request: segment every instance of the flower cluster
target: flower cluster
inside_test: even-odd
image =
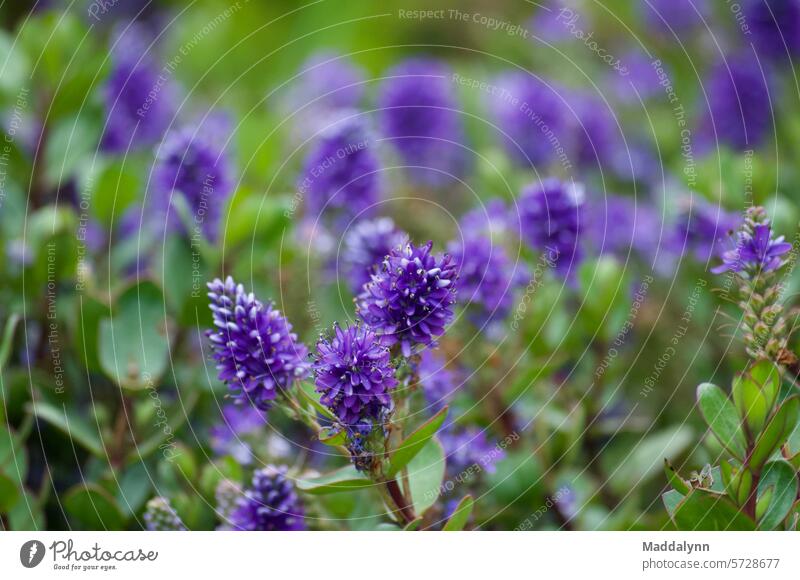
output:
[[[737,151],[745,151],[756,147],[763,142],[772,128],[773,106],[770,99],[769,73],[761,67],[756,57],[749,50],[739,54],[728,55],[713,67],[707,82],[709,107],[704,121],[703,136],[707,146],[716,147],[720,144],[726,145]]]
[[[389,350],[372,330],[362,325],[350,326],[343,329],[336,324],[332,340],[321,339],[317,346],[317,357],[314,364],[317,391],[321,393],[321,402],[330,409],[344,425],[371,424],[381,419],[392,406],[391,392],[398,384],[391,362]]]
[[[307,218],[315,223],[319,221],[336,231],[343,231],[353,219],[369,213],[379,199],[379,181],[380,162],[373,150],[374,144],[363,121],[359,118],[351,117],[333,124],[325,129],[306,158],[297,188],[306,195]]]
[[[524,189],[519,200],[520,216],[524,237],[533,248],[542,251],[546,251],[555,258],[557,271],[564,275],[570,274],[575,271],[583,255],[580,239],[582,231],[582,221],[584,202],[583,190],[581,186],[567,183],[554,179],[548,179],[540,183],[531,185]]]
[[[181,519],[172,507],[168,499],[160,496],[157,496],[148,501],[145,510],[144,519],[147,530],[152,531],[185,531],[186,527]]]
[[[222,408],[222,420],[211,428],[211,447],[216,455],[231,455],[241,464],[246,465],[251,463],[253,454],[249,444],[241,438],[256,433],[262,430],[267,421],[263,411],[249,405],[228,404]]]
[[[453,305],[456,293],[456,269],[449,255],[438,257],[431,252],[432,241],[419,247],[409,242],[391,251],[358,298],[358,312],[362,319],[378,334],[386,345],[399,344],[401,352],[409,357],[416,346],[430,346],[444,333],[445,327],[453,318]]]
[[[447,66],[439,61],[421,58],[404,61],[387,72],[378,100],[378,105],[381,112],[381,132],[393,145],[409,168],[409,173],[415,181],[433,185],[440,185],[463,175],[466,168],[466,151],[463,146],[464,136],[457,104],[452,93],[451,73]]]
[[[495,81],[499,94],[490,100],[489,105],[493,119],[503,134],[503,145],[513,159],[523,166],[546,164],[556,159],[559,153],[558,149],[547,136],[551,131],[556,143],[565,143],[571,131],[571,124],[560,88],[524,72],[514,71],[502,74]]]
[[[492,243],[490,238],[478,235],[468,235],[465,239],[452,242],[448,247],[458,273],[458,283],[457,296],[459,303],[472,306],[471,317],[476,324],[481,325],[493,319],[499,320],[505,317],[511,310],[514,290],[524,281],[502,245]]]
[[[722,255],[723,263],[711,271],[718,274],[728,272],[734,273],[739,283],[739,305],[743,312],[741,327],[747,353],[756,359],[765,358],[776,362],[783,358],[789,332],[789,325],[783,313],[782,284],[776,277],[776,272],[786,264],[784,256],[793,248],[781,237],[773,238],[770,223],[762,207],[750,207],[747,212],[745,219],[734,240],[735,247]],[[790,359],[796,360],[793,354]]]
[[[254,473],[251,486],[236,500],[236,506],[230,514],[230,525],[232,529],[246,531],[296,531],[305,529],[304,517],[305,511],[292,483],[287,477],[287,468],[268,466]]]
[[[155,186],[154,194],[150,198],[151,217],[159,226],[183,232],[187,226],[173,206],[172,199],[176,192],[181,196],[190,213],[189,217],[193,227],[197,225],[209,241],[216,241],[223,209],[234,185],[232,166],[224,149],[230,130],[227,118],[220,114],[211,114],[199,125],[188,125],[168,133],[158,150],[153,179]]]
[[[291,326],[281,313],[270,305],[264,305],[251,293],[247,294],[241,284],[235,284],[232,278],[228,277],[225,282],[217,279],[208,284],[210,305],[216,328],[206,333],[213,349],[220,380],[228,384],[236,401],[243,404],[251,404],[262,410],[268,410],[280,391],[288,389],[295,380],[306,376],[308,372],[307,349],[291,331]]]
[[[170,82],[160,78],[160,68],[151,56],[152,45],[140,25],[131,25],[116,37],[112,52],[112,68],[105,85],[104,98],[107,118],[100,146],[106,151],[117,154],[154,144],[159,140],[170,123],[174,113],[174,90]]]
[[[391,218],[383,217],[375,219],[359,221],[346,235],[343,244],[342,259],[344,272],[355,295],[359,294],[363,288],[364,284],[368,283],[377,266],[385,259],[392,250],[405,242],[408,236],[396,227]]]

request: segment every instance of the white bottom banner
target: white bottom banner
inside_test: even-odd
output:
[[[227,580],[236,576],[270,578],[308,578],[317,573],[326,580],[362,578],[396,579],[423,578],[497,578],[499,573],[510,578],[558,577],[575,578],[580,574],[614,578],[679,577],[726,578],[797,578],[800,573],[800,535],[789,532],[744,533],[740,532],[705,533],[615,532],[462,532],[451,533],[371,532],[304,532],[280,533],[209,532],[1,532],[0,537],[0,578],[78,578],[87,576],[109,578],[167,578],[190,572],[201,572],[203,577]]]

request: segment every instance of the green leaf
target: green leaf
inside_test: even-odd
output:
[[[45,524],[44,515],[37,499],[26,493],[20,499],[12,509],[8,513],[8,519],[11,529],[17,531],[22,531],[45,530]]]
[[[453,513],[445,525],[442,531],[462,531],[467,524],[473,509],[474,501],[470,495],[467,495],[461,500]]]
[[[690,427],[682,425],[664,429],[641,439],[630,451],[621,458],[619,465],[615,467],[609,483],[614,490],[620,492],[626,492],[634,485],[640,484],[660,471],[661,464],[661,458],[677,456],[693,442],[693,433]]]
[[[76,409],[69,409],[63,404],[61,409],[45,402],[31,403],[27,406],[28,410],[40,419],[45,421],[69,436],[72,440],[96,456],[104,458],[105,453],[98,429],[86,421]]]
[[[755,523],[742,513],[738,509],[725,495],[697,488],[678,503],[674,511],[673,519],[679,530],[686,531],[754,531]]]
[[[332,472],[312,479],[304,479],[298,478],[297,483],[298,489],[310,494],[319,495],[362,489],[374,486],[373,482],[366,478],[357,470],[352,465],[348,465]]]
[[[79,484],[68,490],[64,498],[63,503],[70,516],[85,530],[122,530],[125,523],[125,518],[116,501],[106,490],[94,484]]]
[[[675,510],[685,496],[677,491],[673,489],[666,492],[662,495],[662,500],[668,513],[670,517],[674,519]]]
[[[338,446],[345,445],[347,440],[347,435],[344,429],[324,428],[319,435],[319,441],[326,445],[333,446]]]
[[[794,395],[785,400],[769,422],[761,435],[757,440],[749,461],[750,466],[757,468],[764,464],[786,441],[794,429],[800,415],[800,396]]]
[[[127,467],[119,481],[119,486],[116,493],[117,502],[123,511],[129,516],[137,512],[151,495],[152,485],[151,474],[146,463],[140,461]]]
[[[774,489],[766,511],[759,522],[759,529],[766,530],[776,529],[788,515],[797,496],[798,488],[798,482],[795,472],[787,462],[782,460],[778,460],[767,463],[758,485],[759,494],[765,493],[770,488]]]
[[[7,319],[0,344],[0,373],[4,370],[6,364],[9,358],[13,344],[13,339],[15,330],[20,318],[18,314],[13,314]]]
[[[668,459],[664,458],[664,470],[669,483],[674,489],[676,491],[684,495],[691,491],[691,487],[689,483],[680,476],[671,464]]]
[[[703,383],[697,387],[697,399],[699,407],[705,421],[715,436],[728,451],[739,459],[743,459],[745,454],[746,441],[736,409],[727,396],[719,387],[710,383]]]
[[[300,382],[297,391],[305,402],[312,407],[312,410],[317,412],[331,421],[336,422],[338,421],[337,417],[326,407],[320,403],[319,399],[320,395],[316,393],[314,385],[308,382]]]
[[[401,470],[408,465],[411,460],[420,452],[427,443],[437,432],[445,420],[448,412],[448,407],[446,406],[435,415],[415,430],[399,444],[397,448],[393,451],[390,457],[390,466],[388,470],[388,477],[393,477]]]
[[[753,365],[744,373],[736,377],[733,382],[732,391],[733,400],[741,418],[748,424],[751,433],[759,433],[763,427],[777,396],[780,384],[780,373],[773,363],[767,360],[762,360]]]
[[[101,366],[106,374],[119,385],[130,388],[139,389],[156,384],[167,367],[169,343],[166,324],[164,298],[160,289],[150,281],[143,281],[128,288],[121,296],[114,316],[101,320],[99,336],[99,356]]]
[[[0,471],[0,513],[6,513],[16,504],[20,496],[20,492],[16,482]]]
[[[135,166],[126,156],[97,168],[97,175],[92,177],[92,182],[86,183],[84,187],[96,184],[92,189],[91,202],[91,209],[95,217],[105,226],[109,226],[118,221],[127,208],[137,199],[142,187],[141,178]]]
[[[420,527],[423,522],[423,518],[419,517],[410,522],[404,527],[404,531],[416,531]]]
[[[434,437],[414,456],[407,466],[407,477],[415,512],[418,516],[422,516],[436,501],[440,493],[445,472],[445,453],[440,443]]]

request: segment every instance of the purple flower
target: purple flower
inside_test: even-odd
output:
[[[740,151],[754,148],[762,143],[772,127],[772,106],[770,98],[767,71],[762,71],[755,57],[749,53],[742,53],[727,58],[713,66],[708,79],[707,86],[709,107],[703,120],[703,138],[714,146],[718,142]]]
[[[462,231],[486,236],[493,240],[501,240],[512,235],[519,236],[520,226],[518,216],[510,211],[505,202],[498,198],[493,198],[481,206],[473,209],[463,215],[460,221]]]
[[[153,498],[147,502],[146,508],[143,517],[148,531],[185,531],[186,527],[171,505],[168,499],[163,497],[158,496]]]
[[[186,227],[172,201],[173,195],[180,194],[188,209],[192,227],[198,227],[210,241],[216,240],[224,206],[234,187],[233,168],[223,147],[227,141],[230,131],[228,119],[220,115],[212,114],[199,126],[193,125],[174,130],[168,133],[158,150],[153,180],[155,185],[155,192],[148,201],[151,218],[168,229],[185,232]]]
[[[653,66],[653,58],[648,57],[645,53],[639,50],[633,50],[623,54],[620,58],[621,65],[626,69],[626,75],[614,70],[609,73],[612,85],[618,98],[622,103],[636,107],[641,107],[640,100],[645,101],[665,95],[657,70]],[[658,66],[669,73],[669,68],[663,63]],[[632,85],[636,90],[632,90]]]
[[[352,117],[329,126],[320,136],[306,158],[298,186],[299,191],[306,197],[307,218],[315,222],[319,220],[336,230],[344,230],[353,219],[370,213],[379,199],[380,182],[379,177],[380,163],[374,152],[374,143],[362,120]]]
[[[448,249],[457,268],[458,282],[457,298],[459,303],[472,306],[472,319],[476,324],[481,325],[492,319],[502,319],[508,314],[512,306],[513,293],[523,280],[516,266],[509,258],[504,248],[487,237],[469,234],[466,239],[451,242]]]
[[[756,48],[759,54],[776,60],[788,60],[789,56],[796,56],[800,51],[800,2],[796,0],[747,0],[743,5],[743,14]]]
[[[438,433],[438,437],[445,451],[447,460],[447,472],[450,477],[455,477],[470,469],[475,465],[487,472],[492,474],[495,470],[495,464],[505,458],[505,453],[500,446],[489,441],[485,431],[476,427],[461,428],[452,425]]]
[[[317,345],[317,356],[314,364],[316,389],[321,395],[321,403],[328,407],[345,426],[379,423],[392,407],[391,391],[398,385],[389,351],[381,342],[379,337],[367,327],[361,325],[349,326],[343,330],[336,324],[332,340],[321,339]]]
[[[781,257],[790,251],[793,246],[785,241],[783,236],[773,239],[769,222],[755,224],[752,234],[746,231],[739,231],[738,236],[738,241],[734,249],[724,252],[722,258],[723,264],[712,269],[712,273],[719,274],[729,271],[734,272],[741,272],[749,269],[758,272],[768,272],[776,270],[783,266],[785,262]]]
[[[503,146],[511,157],[524,166],[539,165],[547,165],[558,159],[563,163],[568,163],[565,150],[570,139],[570,118],[563,98],[559,96],[560,88],[524,72],[515,71],[502,74],[495,82],[497,89],[492,95],[489,103],[491,114],[501,133]]]
[[[648,202],[621,196],[608,196],[603,199],[587,204],[587,214],[593,217],[587,223],[585,240],[586,247],[598,254],[611,254],[624,260],[633,252],[647,259],[654,257],[659,247],[663,229],[659,214]]]
[[[430,346],[435,344],[435,340],[444,333],[445,327],[453,318],[453,304],[456,292],[455,284],[456,270],[449,255],[437,256],[431,253],[432,241],[420,247],[408,242],[400,247],[396,248],[387,256],[358,299],[358,314],[380,336],[386,345],[400,344],[402,354],[409,356],[416,345]]]
[[[256,408],[248,405],[226,404],[222,410],[222,420],[211,428],[210,432],[212,449],[216,455],[232,455],[240,464],[247,465],[252,461],[252,451],[248,443],[242,440],[243,437],[257,433],[266,425],[267,419],[263,412]]]
[[[269,466],[254,473],[251,486],[236,500],[236,506],[230,514],[231,529],[246,531],[296,531],[305,529],[304,516],[304,509],[292,483],[286,476],[287,468]]]
[[[301,65],[298,76],[289,89],[287,101],[294,108],[307,104],[325,109],[357,108],[363,98],[365,75],[363,69],[355,65],[348,58],[329,51],[322,51],[311,56]]]
[[[693,200],[682,209],[673,229],[669,245],[673,252],[677,254],[692,254],[697,261],[706,262],[712,257],[720,253],[720,243],[727,238],[732,231],[736,230],[741,222],[741,217],[703,200]]]
[[[103,150],[113,153],[119,153],[152,145],[159,140],[173,118],[175,91],[169,78],[163,74],[152,57],[150,41],[140,25],[132,24],[116,37],[116,44],[111,50],[112,67],[103,90],[103,96],[106,112],[106,123],[101,141]]]
[[[540,183],[534,183],[524,189],[519,199],[520,217],[523,227],[523,236],[530,246],[540,251],[547,251],[556,264],[555,269],[564,276],[569,275],[575,270],[582,258],[581,240],[584,200],[583,189],[581,185],[563,182],[556,179],[547,179]]]
[[[466,152],[462,144],[464,139],[463,128],[451,80],[452,73],[446,65],[436,60],[417,58],[404,61],[387,72],[378,97],[378,106],[380,110],[382,134],[390,141],[409,168],[410,174],[415,181],[430,185],[438,186],[465,175],[467,163]]]
[[[307,349],[291,331],[291,324],[270,304],[265,306],[251,293],[247,294],[241,284],[237,285],[229,276],[224,283],[219,278],[208,284],[211,310],[213,314],[215,329],[206,332],[212,348],[219,373],[219,379],[227,384],[236,402],[243,404],[251,404],[261,410],[268,410],[280,391],[288,389],[295,380],[304,378],[308,374]]]
[[[613,111],[603,99],[595,94],[584,92],[575,92],[569,96],[575,117],[574,121],[575,125],[572,146],[577,164],[585,168],[598,168],[606,171],[615,169],[615,156],[620,149],[626,147],[621,137],[621,132]]]
[[[447,367],[440,357],[434,355],[432,349],[426,349],[421,355],[418,368],[419,380],[422,386],[426,400],[435,413],[451,400],[458,386],[459,380],[455,371]]]
[[[409,236],[396,227],[391,218],[383,217],[377,219],[360,221],[346,234],[342,256],[343,268],[351,289],[355,295],[360,293],[364,285],[371,280],[371,275],[375,272],[377,267],[392,250],[405,242]]]
[[[702,18],[710,16],[710,11],[707,0],[650,0],[639,4],[647,24],[652,31],[673,39],[673,33],[679,36],[689,33],[700,27],[704,27]]]

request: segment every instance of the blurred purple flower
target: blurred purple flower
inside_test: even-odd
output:
[[[452,73],[446,64],[436,60],[423,58],[412,58],[402,62],[388,71],[380,89],[378,100],[381,132],[391,143],[406,165],[413,181],[438,187],[463,176],[466,172],[468,158],[463,145],[464,139],[463,127],[451,77]]]
[[[323,51],[310,56],[301,66],[297,77],[290,86],[287,97],[288,104],[294,108],[308,104],[313,107],[320,107],[324,109],[357,108],[363,98],[365,75],[364,70],[355,64],[348,58],[329,51]]]
[[[518,274],[520,270],[509,258],[504,247],[487,237],[468,233],[465,239],[455,240],[447,246],[456,267],[458,280],[457,299],[460,304],[470,307],[470,317],[474,323],[480,326],[491,320],[502,320],[511,311],[514,291],[524,281]]]
[[[240,464],[247,465],[252,462],[252,451],[250,445],[241,438],[257,433],[268,423],[265,414],[258,409],[249,405],[233,404],[227,404],[222,409],[222,420],[210,429],[210,441],[213,452],[218,455],[232,455]]]
[[[703,20],[712,14],[707,0],[647,0],[647,2],[640,2],[639,6],[643,13],[644,19],[651,31],[669,38],[673,38],[673,33],[680,38],[684,35],[692,32],[699,28],[704,27]]]
[[[319,135],[318,140],[306,158],[297,189],[305,196],[307,219],[314,221],[321,220],[323,224],[337,231],[345,229],[352,219],[370,214],[380,195],[380,163],[374,151],[374,142],[363,121],[357,118],[349,118],[332,125]]]
[[[372,275],[390,252],[393,249],[404,243],[408,238],[407,234],[398,229],[391,218],[381,217],[376,219],[359,221],[346,235],[343,244],[342,257],[343,269],[353,293],[357,295],[362,291],[364,284],[370,281]]]
[[[653,258],[659,246],[659,240],[662,236],[661,218],[655,208],[647,202],[626,197],[610,195],[601,200],[588,202],[586,214],[592,217],[586,224],[586,247],[598,254],[611,254],[623,260],[627,259],[630,252],[637,254],[646,259]]]
[[[156,143],[161,137],[173,118],[174,112],[175,89],[168,74],[161,70],[153,58],[151,41],[140,25],[132,24],[114,37],[116,44],[111,50],[112,68],[106,81],[103,95],[106,112],[106,123],[101,141],[102,150],[114,153],[123,153],[130,149],[139,149]]]
[[[560,158],[563,164],[566,157],[564,152],[570,140],[571,135],[568,109],[559,94],[560,88],[526,73],[518,71],[512,71],[501,74],[495,81],[496,90],[490,97],[489,106],[492,117],[499,129],[503,146],[511,157],[524,166],[547,165]]]
[[[734,231],[738,228],[742,220],[741,216],[727,211],[704,200],[694,199],[682,208],[675,222],[668,244],[671,250],[676,254],[691,255],[699,262],[705,262],[721,253],[721,243]]]
[[[174,509],[171,505],[169,500],[164,497],[158,496],[148,500],[143,518],[148,531],[186,531],[186,527]]]
[[[746,22],[759,56],[763,56],[777,60],[786,60],[800,54],[800,0],[746,0],[743,4],[743,15]]]
[[[426,349],[421,354],[418,369],[419,378],[426,400],[433,411],[437,412],[452,399],[458,386],[459,380],[455,371],[447,367],[440,357],[436,356],[431,349]]]
[[[496,469],[495,464],[505,458],[505,451],[497,444],[489,441],[485,430],[475,427],[469,427],[461,428],[455,425],[451,425],[439,432],[438,437],[445,451],[447,464],[447,472],[450,477],[456,477],[461,474],[476,466],[489,473],[493,473]]]
[[[717,63],[713,66],[706,83],[709,107],[704,114],[702,136],[707,145],[716,146],[718,142],[739,151],[755,148],[761,144],[772,128],[772,104],[770,99],[769,78],[767,71],[762,71],[756,59],[749,53],[740,53]]]
[[[237,498],[235,507],[230,514],[231,529],[245,531],[296,531],[305,529],[303,505],[295,490],[293,483],[287,477],[287,468],[268,466],[254,473],[251,487],[245,491],[243,495]]]
[[[555,270],[565,276],[574,272],[582,259],[581,240],[583,227],[584,197],[582,185],[563,182],[556,179],[547,179],[542,182],[529,185],[522,192],[519,200],[520,216],[523,226],[523,235],[532,248],[549,254],[551,259],[556,262]]]
[[[600,96],[587,92],[580,91],[571,93],[569,100],[574,112],[574,130],[572,147],[574,152],[574,159],[579,166],[589,169],[598,169],[602,171],[613,171],[615,167],[615,156],[619,150],[625,147],[620,128],[613,110]]]
[[[213,241],[217,239],[224,206],[234,187],[233,167],[224,148],[230,133],[230,122],[224,114],[210,114],[200,125],[191,125],[168,132],[158,150],[153,179],[154,191],[147,203],[149,217],[157,228],[183,232],[192,237],[195,232],[186,232],[186,227],[173,203],[173,196],[180,195],[188,208],[192,227],[203,233],[208,240]]]

